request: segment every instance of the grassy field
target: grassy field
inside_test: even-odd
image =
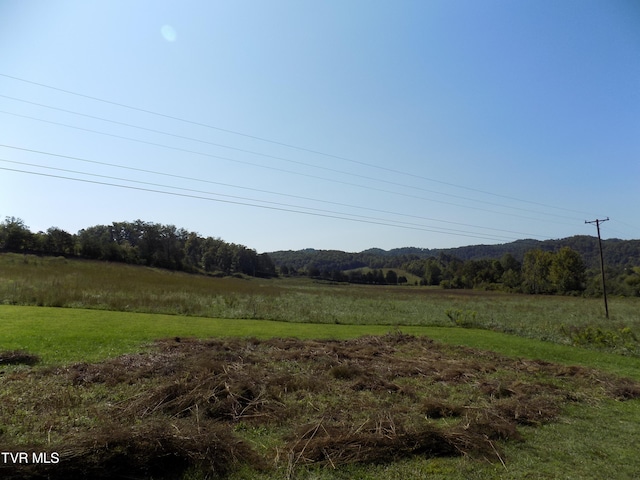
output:
[[[139,267],[17,255],[0,256],[0,352],[22,350],[41,357],[38,366],[0,365],[0,451],[35,449],[60,452],[67,465],[33,466],[19,471],[0,463],[2,478],[36,478],[37,474],[100,478],[99,465],[129,465],[128,475],[137,478],[160,477],[145,462],[171,457],[177,460],[170,478],[197,479],[223,477],[233,479],[484,478],[638,478],[640,461],[633,446],[640,444],[640,386],[640,359],[636,334],[640,325],[639,299],[611,299],[612,320],[604,320],[599,300],[563,297],[535,297],[487,292],[451,291],[420,287],[377,287],[315,283],[307,279],[262,280],[206,278]],[[201,447],[209,444],[222,464]],[[203,344],[190,338],[212,339]]]
[[[9,254],[1,254],[0,259],[0,301],[4,304],[79,308],[217,318],[273,320],[298,323],[405,326],[458,326],[496,331],[562,344],[575,344],[622,354],[640,356],[640,298],[610,298],[611,320],[604,320],[602,303],[599,299],[552,296],[515,295],[498,292],[444,290],[432,287],[340,285],[314,282],[306,278],[265,280],[255,279],[214,278],[126,265]]]
[[[355,325],[298,323],[248,319],[227,319],[158,314],[150,314],[81,309],[0,305],[0,350],[24,350],[41,356],[41,365],[49,366],[80,362],[96,362],[122,354],[145,350],[154,339],[174,337],[252,337],[263,339],[278,337],[288,337],[302,339],[349,339],[364,335],[382,335],[398,330],[408,334],[426,336],[444,343],[495,351],[507,356],[546,360],[564,364],[579,364],[634,378],[640,379],[640,358],[621,355],[606,351],[598,351],[524,338],[492,331],[454,327],[438,327],[375,325]]]

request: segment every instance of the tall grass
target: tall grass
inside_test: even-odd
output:
[[[494,292],[444,290],[434,287],[343,285],[314,282],[308,279],[260,279],[216,278],[128,265],[11,254],[1,254],[0,259],[0,304],[81,308],[233,319],[256,319],[325,324],[412,326],[455,326],[487,329],[563,344],[577,344],[632,355],[640,355],[640,298],[610,298],[611,320],[605,320],[599,299],[553,296],[518,295]]]

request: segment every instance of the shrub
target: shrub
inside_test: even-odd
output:
[[[609,329],[601,327],[589,326],[584,327],[575,327],[563,328],[564,333],[570,338],[574,345],[585,346],[589,346],[599,348],[622,348],[632,350],[638,347],[638,338],[629,327],[625,326],[617,329]]]
[[[477,315],[477,311],[470,310],[452,309],[446,309],[445,312],[446,316],[455,324],[464,328],[477,328],[481,326],[476,320]]]

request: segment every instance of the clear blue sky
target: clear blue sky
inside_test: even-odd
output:
[[[46,1],[0,0],[0,215],[21,217],[33,232],[56,226],[73,233],[92,225],[138,219],[177,226],[263,251],[308,248],[348,250],[413,246],[433,248],[508,242],[518,238],[560,238],[577,234],[595,235],[595,227],[583,221],[611,217],[602,227],[604,238],[640,238],[640,4],[635,0],[459,0],[381,1],[370,0],[286,1]]]

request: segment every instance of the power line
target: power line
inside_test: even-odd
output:
[[[223,132],[293,149],[340,160],[367,167],[431,182],[505,199],[574,213],[589,214],[584,212],[505,195],[435,179],[416,174],[377,165],[345,157],[286,143],[215,126],[149,110],[84,94],[5,74],[0,73],[3,77],[83,98],[155,116]]]
[[[446,231],[401,224],[402,223],[388,223],[383,220],[379,221],[360,218],[350,218],[342,216],[338,211],[336,214],[322,213],[293,209],[296,207],[288,208],[256,204],[248,202],[235,200],[227,200],[199,195],[180,193],[154,189],[112,183],[108,182],[98,181],[30,171],[0,167],[1,170],[40,176],[81,182],[140,191],[203,200],[267,209],[327,218],[337,219],[362,223],[414,230],[458,236],[483,239],[488,240],[496,240],[496,238],[468,233],[456,233],[452,231]],[[148,183],[129,180],[124,181],[139,183]],[[189,190],[176,187],[167,187],[183,190]],[[99,176],[95,174],[84,174],[86,175]]]
[[[630,234],[628,230],[622,231],[615,229],[613,229],[609,228],[609,231],[616,232],[625,236],[632,237],[637,236],[640,229],[636,226],[634,226],[615,218],[611,218],[610,220],[616,224],[620,224],[625,227],[633,229],[636,233],[632,235],[633,234]]]
[[[312,164],[300,161],[249,150],[234,147],[217,143],[195,138],[122,122],[42,104],[0,94],[1,97],[79,116],[158,134],[218,147],[225,148],[245,153],[283,161],[294,164],[318,169],[387,184],[453,198],[505,208],[505,205],[448,193],[441,192],[383,179]],[[49,121],[35,117],[26,116],[4,111],[0,113],[19,116],[38,121],[50,123],[68,128],[79,128],[74,126],[58,122]],[[572,220],[576,218],[541,212],[534,210],[511,206],[506,206],[506,208],[527,212],[552,216]],[[84,129],[91,132],[106,135],[110,134],[94,130]],[[129,140],[138,141],[129,137],[116,136],[120,138],[124,138]],[[158,144],[167,148],[171,147]],[[260,164],[248,164],[260,166]],[[289,170],[280,170],[287,172]]]
[[[535,238],[549,239],[551,237],[546,237],[535,234],[482,226],[427,217],[366,207],[339,202],[324,200],[308,197],[277,192],[232,184],[168,173],[111,163],[92,160],[66,155],[58,154],[8,145],[0,144],[0,147],[9,148],[22,151],[93,164],[162,176],[204,183],[246,190],[304,200],[335,205],[343,207],[352,208],[412,218],[468,227],[477,228],[518,235],[523,235]],[[51,168],[42,166],[42,168]]]
[[[337,212],[329,210],[282,203],[233,195],[210,192],[193,189],[160,184],[123,178],[66,169],[4,159],[0,159],[0,161],[10,163],[52,170],[114,180],[164,188],[168,188],[195,193],[211,195],[247,201],[263,203],[283,207],[303,209],[336,215],[345,215],[351,217],[382,222],[386,222],[391,226],[398,224],[397,226],[427,227],[434,228],[430,226],[427,226],[410,222],[404,222],[342,212]],[[456,229],[452,229],[443,227],[437,227],[441,230],[426,230],[439,233],[457,234],[453,232],[463,233],[467,236],[472,236],[489,240],[517,240],[517,237],[510,237],[499,235],[494,235],[490,236],[485,234]]]
[[[159,184],[151,182],[143,181],[86,172],[30,163],[4,159],[0,159],[3,162],[63,172],[84,175],[112,180],[121,181],[164,188],[169,188],[177,190],[209,195],[231,198],[280,206],[295,208],[301,208],[312,211],[343,215],[371,220],[390,222],[415,226],[420,225],[408,222],[400,222],[393,220],[383,219],[341,212],[336,212],[328,210],[289,204],[239,196],[199,190],[169,185]],[[444,229],[445,230],[456,231],[460,232],[462,230]],[[502,237],[506,239],[511,237]]]
[[[297,172],[276,167],[221,156],[173,146],[100,131],[39,118],[0,110],[1,113],[13,116],[87,132],[120,139],[201,156],[219,159],[236,163],[315,179],[385,193],[432,202],[497,214],[511,216],[533,220],[566,225],[566,223],[555,222],[550,220],[542,220],[538,218],[511,213],[499,212],[478,207],[458,204],[441,200],[437,200],[430,198],[373,187],[305,173]],[[546,213],[510,206],[505,206],[477,200],[469,199],[469,200],[481,203],[488,203],[495,206],[560,218],[575,220],[575,218],[552,214],[544,214]]]

